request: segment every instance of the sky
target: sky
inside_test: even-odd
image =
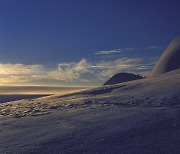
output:
[[[180,8],[180,0],[153,0],[149,1],[145,0],[0,0],[0,85],[35,85],[58,86],[96,86],[101,85],[115,73],[124,72],[128,72],[147,76],[152,69],[156,62],[170,42],[178,36],[180,36]]]

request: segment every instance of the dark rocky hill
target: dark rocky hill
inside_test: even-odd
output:
[[[143,79],[143,77],[139,75],[137,75],[130,73],[120,73],[116,74],[109,79],[109,80],[104,83],[104,85],[111,85],[120,83],[134,80]]]

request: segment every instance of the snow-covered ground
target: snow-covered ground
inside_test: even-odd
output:
[[[56,95],[44,97],[36,99],[15,101],[0,104],[0,153],[180,153],[180,69],[159,76],[108,86],[104,86],[72,94],[63,95]]]

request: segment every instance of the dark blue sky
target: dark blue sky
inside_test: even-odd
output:
[[[52,68],[60,63],[79,62],[84,58],[88,61],[94,63],[103,60],[117,60],[118,58],[129,57],[159,57],[171,40],[180,35],[180,8],[179,10],[180,0],[96,0],[0,0],[0,63],[9,63],[13,64],[18,63],[25,65],[30,65],[39,64],[49,68]],[[134,48],[123,54],[109,55],[93,54],[98,51],[106,51],[120,49],[124,49],[127,48]]]

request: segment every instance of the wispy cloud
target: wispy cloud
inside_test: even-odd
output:
[[[87,82],[92,84],[97,83],[101,83],[103,82],[116,73],[120,72],[124,72],[139,73],[143,75],[149,71],[152,67],[153,66],[156,59],[150,58],[133,58],[125,57],[120,59],[114,60],[103,60],[95,62],[91,62],[84,58],[77,62],[59,63],[56,68],[50,70],[46,68],[42,65],[35,65],[13,64],[0,64],[0,85],[7,84],[31,83],[40,81],[45,80],[51,83],[51,82],[56,81],[60,83],[75,83],[73,82],[83,83]]]
[[[115,54],[122,53],[129,51],[136,50],[143,50],[141,51],[146,50],[158,50],[163,48],[159,46],[149,46],[147,47],[133,48],[122,48],[110,50],[105,50],[95,51],[94,54],[97,55],[111,55]]]
[[[0,64],[0,76],[1,74],[5,75],[9,75],[22,74],[20,75],[25,74],[30,74],[34,73],[43,71],[44,69],[42,65],[32,65],[16,64],[12,64],[8,63],[10,64]]]
[[[81,61],[77,62],[61,63],[58,64],[58,68],[55,70],[48,73],[49,76],[53,79],[65,81],[69,82],[68,81],[78,80],[79,79],[80,81],[80,75],[84,73],[90,71],[87,69],[89,69],[91,65],[88,63],[86,59],[82,59]]]
[[[58,64],[58,69],[51,72],[49,74],[53,79],[67,81],[65,82],[70,82],[74,80],[78,80],[84,82],[93,82],[94,80],[98,81],[99,80],[104,80],[118,72],[125,72],[140,73],[144,76],[143,72],[147,72],[151,69],[154,64],[152,61],[153,61],[153,59],[141,58],[131,58],[125,57],[127,58],[122,58],[117,60],[111,61],[102,61],[93,63],[89,62],[85,59],[83,59],[80,61],[76,63],[72,62],[68,63],[62,63]]]
[[[17,64],[10,64],[12,63],[5,64],[1,63],[0,66],[0,84],[5,84],[9,83],[14,84],[27,82],[37,78],[33,77],[35,76],[44,75],[46,72],[45,68],[41,65],[31,65]]]
[[[124,52],[129,51],[134,49],[132,48],[121,48],[121,49],[107,50],[103,50],[97,51],[93,54],[100,55],[104,55],[115,54]]]
[[[163,48],[159,46],[149,46],[142,49],[149,50],[158,50]]]
[[[104,80],[117,73],[121,72],[125,72],[138,73],[142,75],[148,75],[146,73],[149,72],[152,68],[153,64],[152,62],[152,65],[146,64],[151,62],[152,61],[146,58],[131,58],[125,57],[127,58],[123,58],[113,61],[105,62],[98,63],[104,68],[100,71],[99,71],[97,76],[100,80]],[[143,72],[147,72],[145,73]]]
[[[15,83],[18,84],[16,83],[26,82],[30,80],[26,77],[22,76],[18,76],[10,75],[12,76],[8,76],[0,77],[0,85],[2,85],[10,83]]]

